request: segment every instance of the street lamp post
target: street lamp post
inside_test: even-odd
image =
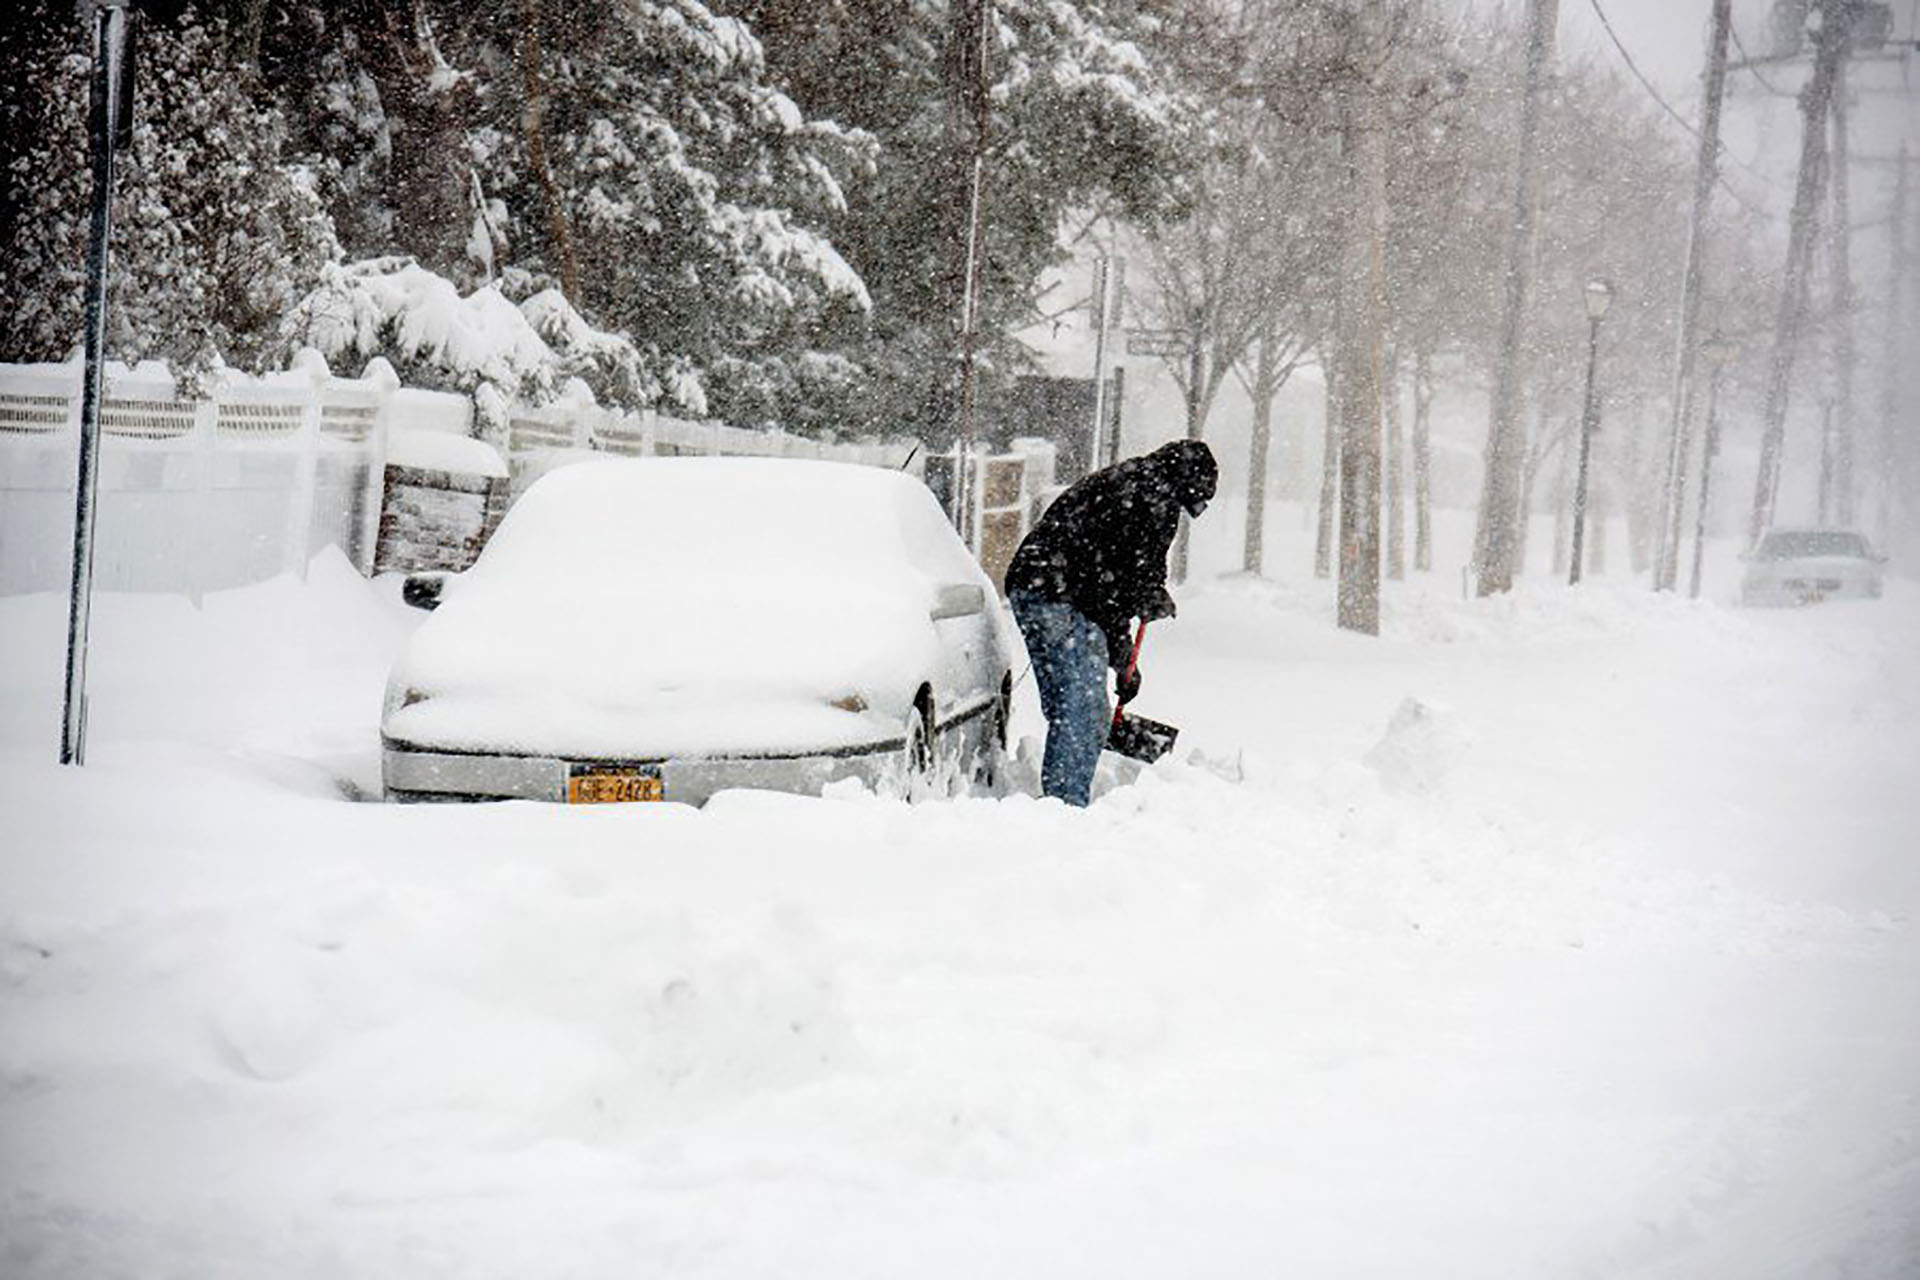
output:
[[[1701,476],[1691,570],[1689,597],[1698,599],[1702,582],[1703,547],[1705,538],[1713,463],[1719,449],[1719,423],[1717,415],[1717,401],[1721,376],[1725,368],[1738,354],[1737,344],[1717,333],[1702,344],[1701,352],[1709,367],[1709,380],[1705,435],[1701,467]]]
[[[1604,279],[1594,279],[1587,284],[1584,291],[1585,308],[1589,321],[1589,356],[1580,439],[1574,506],[1569,584],[1573,585],[1581,582],[1592,435],[1598,426],[1598,406],[1595,381],[1599,327],[1612,299],[1612,289]]]

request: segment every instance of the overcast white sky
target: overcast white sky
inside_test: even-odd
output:
[[[1600,5],[1636,62],[1651,79],[1670,95],[1686,94],[1695,85],[1703,68],[1711,0],[1600,0]],[[1569,48],[1587,46],[1604,52],[1617,63],[1618,57],[1607,40],[1591,0],[1561,0],[1561,38]],[[1735,24],[1751,52],[1758,54],[1772,0],[1735,0],[1733,7]]]

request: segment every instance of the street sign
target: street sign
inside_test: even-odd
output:
[[[1127,333],[1126,349],[1129,355],[1162,357],[1182,356],[1188,353],[1191,343],[1191,335],[1184,331],[1164,329],[1129,329]]]

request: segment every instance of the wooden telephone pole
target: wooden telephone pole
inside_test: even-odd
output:
[[[1805,326],[1818,206],[1829,163],[1827,140],[1832,96],[1846,53],[1858,0],[1819,0],[1820,21],[1812,75],[1798,97],[1802,116],[1802,150],[1789,226],[1789,244],[1764,401],[1760,460],[1748,530],[1748,547],[1756,546],[1772,520],[1782,461],[1785,425],[1794,359]]]
[[[958,409],[952,493],[954,522],[969,546],[973,546],[974,469],[972,457],[975,432],[975,372],[985,255],[986,201],[986,164],[990,119],[988,55],[990,33],[989,0],[952,0],[948,55],[949,145],[964,158],[965,189],[964,268],[959,311],[959,368]]]
[[[1665,516],[1659,528],[1659,553],[1653,582],[1657,590],[1674,590],[1685,505],[1685,478],[1692,440],[1693,388],[1706,235],[1706,224],[1718,172],[1719,130],[1726,83],[1728,47],[1731,28],[1731,0],[1714,0],[1707,66],[1704,75],[1705,91],[1683,281],[1665,495]]]

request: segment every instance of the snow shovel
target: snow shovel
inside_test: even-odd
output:
[[[1123,705],[1117,705],[1105,749],[1149,765],[1171,751],[1179,731],[1175,727],[1144,717],[1126,713]],[[1136,672],[1147,623],[1143,619],[1139,624],[1127,671],[1129,678]]]

